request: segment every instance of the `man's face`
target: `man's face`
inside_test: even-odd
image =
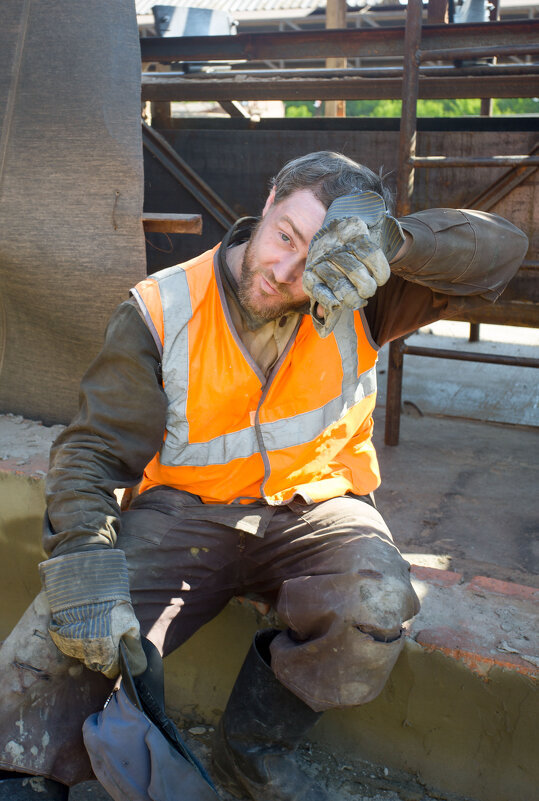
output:
[[[298,190],[278,203],[274,203],[272,191],[265,206],[262,219],[252,234],[244,254],[239,281],[239,297],[242,304],[253,316],[263,321],[274,320],[303,306],[309,298],[303,291],[302,280],[306,258],[311,239],[321,226],[327,210],[310,190]]]

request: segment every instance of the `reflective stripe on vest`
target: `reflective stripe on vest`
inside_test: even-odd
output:
[[[375,349],[363,335],[361,346],[371,354],[362,364],[369,367],[359,374],[358,341],[355,313],[350,311],[343,312],[331,336],[335,343],[330,351],[340,355],[342,377],[339,394],[329,400],[330,390],[325,393],[326,400],[321,406],[267,420],[276,416],[270,402],[269,414],[264,404],[274,381],[279,375],[279,369],[288,347],[265,385],[250,425],[201,441],[200,432],[195,442],[188,418],[188,382],[190,363],[189,323],[193,316],[193,304],[204,304],[204,296],[198,288],[193,300],[186,270],[178,265],[160,272],[138,285],[133,293],[139,304],[154,336],[156,331],[163,345],[162,376],[168,402],[166,435],[159,457],[159,463],[167,470],[178,468],[179,485],[182,469],[220,466],[261,454],[265,473],[260,490],[262,495],[270,474],[270,463],[274,453],[313,443],[327,429],[349,415],[353,407],[376,392]],[[283,401],[286,407],[292,405],[284,383],[278,388],[277,409]],[[304,342],[315,342],[315,352],[327,353],[313,328]],[[312,398],[316,398],[321,378],[317,375],[306,375],[307,385],[313,384]],[[220,326],[227,325],[224,319],[214,320],[215,328],[210,333],[217,337],[221,334]],[[205,254],[199,260],[201,269],[207,270],[212,254]],[[227,423],[227,410],[225,406],[222,411],[225,430]],[[216,279],[212,272],[210,289],[214,291]],[[260,422],[260,414],[263,409],[266,422]],[[298,362],[293,360],[294,371],[300,369]],[[184,488],[197,493],[191,485]],[[243,359],[238,345],[238,358]],[[369,421],[370,409],[364,420]],[[196,259],[183,267],[192,266]],[[343,440],[342,447],[346,447],[347,440]]]

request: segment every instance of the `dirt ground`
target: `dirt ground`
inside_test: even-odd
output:
[[[308,775],[318,780],[321,786],[326,788],[332,801],[426,801],[440,797],[428,794],[428,789],[418,785],[414,787],[405,777],[390,775],[388,769],[366,763],[353,765],[340,763],[335,757],[326,751],[311,744],[306,744],[298,750],[297,760]],[[191,749],[211,774],[210,749],[213,727],[200,724],[181,730],[181,734]],[[109,801],[110,795],[96,782],[85,782],[72,789],[69,801]],[[217,787],[220,801],[239,801],[237,797]],[[240,801],[251,801],[246,796]]]

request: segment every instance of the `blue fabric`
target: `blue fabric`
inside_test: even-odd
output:
[[[56,631],[64,638],[75,639],[101,639],[112,636],[110,613],[117,602],[112,600],[107,602],[88,604],[55,612],[51,621],[51,630]]]
[[[129,700],[122,684],[113,694],[102,711],[91,716],[85,722],[83,728],[83,738],[96,777],[115,801],[217,801],[218,796],[196,767],[176,750],[155,724]]]

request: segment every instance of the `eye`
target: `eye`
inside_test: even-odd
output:
[[[279,232],[279,234],[282,240],[285,244],[291,244],[292,242],[291,238],[283,232]]]

